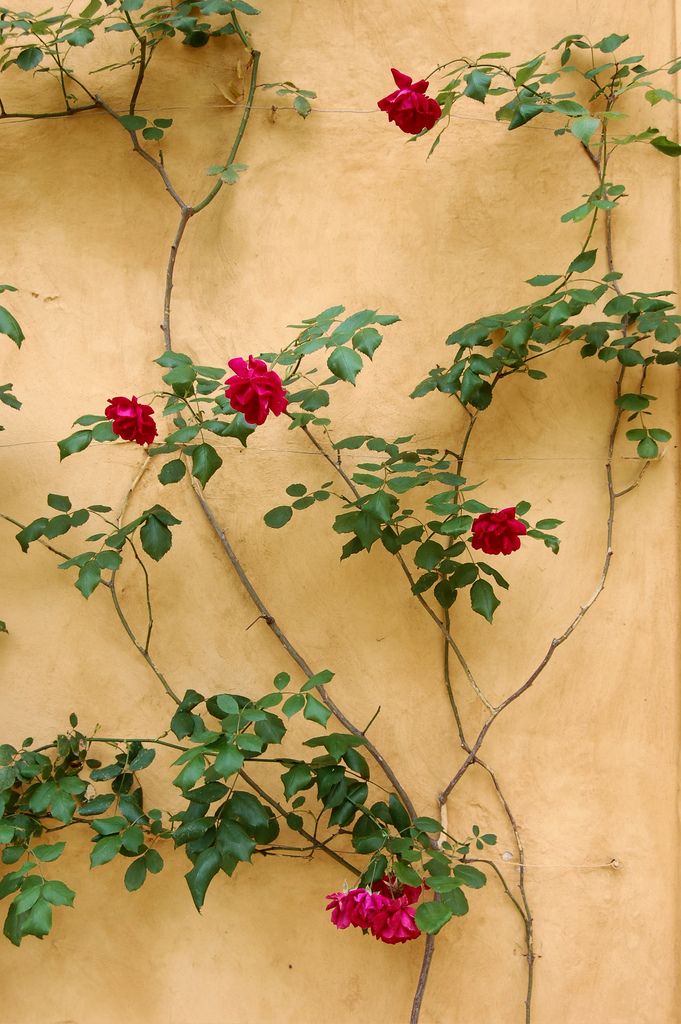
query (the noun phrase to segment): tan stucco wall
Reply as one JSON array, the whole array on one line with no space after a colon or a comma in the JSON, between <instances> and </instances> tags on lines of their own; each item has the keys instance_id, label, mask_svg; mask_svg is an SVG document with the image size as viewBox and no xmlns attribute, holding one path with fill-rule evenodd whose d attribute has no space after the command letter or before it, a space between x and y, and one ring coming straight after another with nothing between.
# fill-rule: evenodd
<instances>
[{"instance_id":1,"label":"tan stucco wall","mask_svg":"<svg viewBox=\"0 0 681 1024\"><path fill-rule=\"evenodd\" d=\"M389 88L388 66L417 71L458 54L506 48L523 60L569 32L630 32L636 49L661 62L676 52L674 0L558 3L366 0L268 1L252 28L263 54L263 82L289 78L318 92L321 111L304 123L289 112L256 111L240 158L250 166L243 181L190 226L178 266L175 299L175 344L218 366L236 353L275 348L288 336L283 327L336 302L400 313L371 370L335 402L342 432L416 433L436 445L454 444L462 422L444 396L412 403L407 392L439 357L448 331L476 315L524 301L523 278L564 265L576 249L582 228L559 225L559 214L592 187L592 170L575 146L540 129L506 135L487 108L469 105L429 162L377 113L365 114ZM515 809L525 841L538 947L535 1024L672 1024L676 1020L678 679L677 441L620 510L612 571L602 598L530 693L497 725L485 747ZM67 877L77 890L76 910L60 912L52 938L1 947L0 1024L295 1024L406 1021L420 963L421 943L392 948L329 926L323 896L344 883L343 871L330 861L261 860L213 883L202 917L191 906L180 852L136 895L124 892L119 863L88 872L86 844L72 837ZM56 445L77 415L99 409L110 394L142 393L154 384L165 257L176 217L170 200L109 118L99 112L65 121L1 124L2 276L22 289L11 301L28 338L20 354L3 345L1 380L13 380L25 409L3 416L1 510L24 521L41 514L48 490L120 506L142 460L135 446L95 447L59 467ZM215 508L277 616L313 665L336 670L335 694L354 719L364 723L383 704L371 732L407 781L422 813L435 813L435 796L461 759L443 691L439 639L385 552L339 564L327 505L299 517L283 532L268 531L260 521L291 480L328 478L318 458L275 421L258 431L246 454L234 444L219 445L227 468L211 488ZM494 487L500 505L527 496L539 513L566 519L559 559L533 544L506 566L513 587L491 630L479 617L456 612L458 634L488 691L499 698L524 678L594 587L600 570L606 515L604 456L611 414L612 368L559 353L544 384L516 383L500 393L473 443L468 472ZM86 604L44 548L23 556L2 524L2 613L12 632L1 640L4 740L50 739L76 709L84 726L112 735L154 735L169 713L158 684L126 640L103 588ZM172 554L153 570L157 659L179 689L258 688L291 663L262 624L244 632L255 615L186 488L162 496L183 521ZM519 922L493 881L440 937L422 1020L428 1024L517 1024L522 1018L524 962ZM193 197L204 190L204 169L221 155L240 115L224 109L220 89L233 77L233 48L192 51L179 45L164 49L143 93L142 108L177 119L166 147L167 165ZM677 166L646 147L630 147L616 163L632 194L616 221L616 252L630 288L678 287ZM449 805L449 820L464 832L474 820L500 835L496 856L513 845L488 780L472 771ZM33 107L57 102L48 82L6 75L1 95ZM675 423L674 372L655 368L660 423ZM152 472L133 498L139 510L160 497ZM628 483L637 467L625 449L616 460L617 479ZM112 77L108 96L121 107L128 88ZM127 607L141 609L136 583L122 587ZM475 700L461 686L464 711L475 720Z\"/></svg>"}]
</instances>

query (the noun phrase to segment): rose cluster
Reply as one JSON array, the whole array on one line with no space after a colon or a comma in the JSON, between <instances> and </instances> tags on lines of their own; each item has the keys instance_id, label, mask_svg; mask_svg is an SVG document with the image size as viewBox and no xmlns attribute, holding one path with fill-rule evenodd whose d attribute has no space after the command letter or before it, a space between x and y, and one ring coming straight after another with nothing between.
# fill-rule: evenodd
<instances>
[{"instance_id":1,"label":"rose cluster","mask_svg":"<svg viewBox=\"0 0 681 1024\"><path fill-rule=\"evenodd\" d=\"M393 876L386 876L369 888L355 888L327 895L328 903L326 909L331 911L331 921L338 929L345 929L351 926L361 928L365 933L370 932L377 939L389 944L403 943L419 937L421 933L415 922L415 905L420 897L423 887L403 885Z\"/></svg>"},{"instance_id":2,"label":"rose cluster","mask_svg":"<svg viewBox=\"0 0 681 1024\"><path fill-rule=\"evenodd\" d=\"M288 399L280 377L275 371L268 370L267 363L250 355L247 361L240 357L231 359L228 364L235 374L226 381L225 393L233 410L242 413L246 421L253 425L262 425L271 411L276 417L287 409ZM136 396L129 398L118 396L110 399L104 413L112 424L113 433L125 440L133 441L140 445L152 443L158 432L153 415L153 407L139 402Z\"/></svg>"}]
</instances>

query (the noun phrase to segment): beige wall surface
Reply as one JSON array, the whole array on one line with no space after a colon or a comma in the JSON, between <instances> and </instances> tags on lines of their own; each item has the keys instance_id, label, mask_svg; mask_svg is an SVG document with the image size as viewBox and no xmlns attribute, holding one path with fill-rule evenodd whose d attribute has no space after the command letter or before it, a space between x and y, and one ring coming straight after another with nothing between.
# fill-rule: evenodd
<instances>
[{"instance_id":1,"label":"beige wall surface","mask_svg":"<svg viewBox=\"0 0 681 1024\"><path fill-rule=\"evenodd\" d=\"M532 4L522 1L266 0L251 29L263 54L261 81L292 80L319 93L318 110L305 123L288 110L271 117L261 93L240 158L250 166L241 183L190 224L177 266L174 344L211 364L283 344L287 325L337 302L399 313L371 368L335 398L337 436L375 431L455 447L463 424L452 401L440 396L412 403L409 390L446 353L441 342L470 318L526 302L525 278L566 265L581 243L583 225L561 226L559 216L592 189L593 171L575 143L532 128L508 135L485 106L464 105L431 161L372 108L390 88L389 66L418 73L456 55L509 49L520 62L569 33L627 33L653 66L677 53L674 0ZM535 686L492 730L485 749L501 778L524 838L538 952L534 1024L673 1024L677 1019L678 477L675 439L618 512L612 568L605 593ZM61 912L49 939L1 946L0 1024L333 1024L407 1022L423 941L393 948L330 925L323 898L347 879L330 859L263 858L213 882L201 917L194 911L182 876L188 864L180 851L136 894L125 893L119 862L88 871L86 842L74 836L62 876L78 891L75 910ZM165 261L177 214L157 179L105 113L93 112L66 120L0 123L1 276L21 289L11 302L27 338L21 353L4 344L0 380L13 380L25 408L3 416L1 511L24 522L42 514L47 492L68 493L75 502L121 505L144 457L135 445L96 446L59 466L56 444L80 413L99 410L111 394L143 393L154 386ZM216 512L282 626L313 665L335 669L334 696L362 724L382 705L371 734L406 781L421 814L437 814L435 796L462 760L442 683L441 640L385 551L339 563L329 506L306 512L280 532L266 530L261 518L292 480L326 480L319 456L271 420L248 445L219 444L225 467L210 490ZM607 513L604 464L612 407L612 367L561 353L551 357L547 382L515 381L494 402L471 446L468 473L487 484L499 506L527 497L539 515L565 519L560 557L532 544L505 565L512 586L492 628L465 609L455 613L457 635L490 694L498 700L522 681L593 590L601 570ZM170 710L157 682L125 638L103 587L86 604L50 553L36 544L25 557L2 524L2 613L12 631L1 639L4 741L49 740L76 709L83 727L112 735L157 735ZM256 615L185 486L163 493L152 471L135 491L131 511L162 500L182 519L172 553L153 569L156 658L178 689L258 691L291 662L262 623L244 632ZM523 936L517 917L493 879L439 938L422 1018L425 1024L519 1024L524 1018ZM205 167L220 161L241 115L226 107L222 92L234 78L237 47L227 39L195 52L177 42L163 48L142 95L142 113L176 118L164 150L169 171L192 198L205 191ZM616 219L615 255L629 289L678 288L678 166L643 145L619 153L615 168L631 194ZM462 833L476 820L499 835L496 859L514 844L488 779L472 770L449 803L449 822ZM53 83L8 72L0 83L5 106L43 109L58 104ZM675 372L660 366L651 371L662 424L676 425ZM139 628L144 616L138 584L124 573L121 596ZM122 109L129 85L125 73L97 80L112 104ZM637 473L631 450L621 446L614 467L622 486ZM471 723L481 720L475 696L457 679L463 710ZM657 108L656 121L674 138L673 112ZM121 42L109 36L102 65ZM159 771L149 797L165 794Z\"/></svg>"}]
</instances>

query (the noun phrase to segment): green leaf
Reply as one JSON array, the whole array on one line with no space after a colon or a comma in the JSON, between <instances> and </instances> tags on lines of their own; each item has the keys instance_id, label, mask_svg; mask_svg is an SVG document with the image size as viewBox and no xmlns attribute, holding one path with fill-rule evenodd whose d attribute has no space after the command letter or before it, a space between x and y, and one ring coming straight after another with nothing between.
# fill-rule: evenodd
<instances>
[{"instance_id":1,"label":"green leaf","mask_svg":"<svg viewBox=\"0 0 681 1024\"><path fill-rule=\"evenodd\" d=\"M468 74L464 75L467 84L464 91L464 95L480 102L483 104L488 94L492 79L491 76L487 74L478 68L473 68Z\"/></svg>"},{"instance_id":2,"label":"green leaf","mask_svg":"<svg viewBox=\"0 0 681 1024\"><path fill-rule=\"evenodd\" d=\"M643 394L627 393L622 395L615 400L617 405L622 409L633 412L639 412L648 408L650 404L651 396Z\"/></svg>"},{"instance_id":3,"label":"green leaf","mask_svg":"<svg viewBox=\"0 0 681 1024\"><path fill-rule=\"evenodd\" d=\"M469 912L469 907L467 899L461 888L458 887L443 896L443 902L452 912L454 916L462 916Z\"/></svg>"},{"instance_id":4,"label":"green leaf","mask_svg":"<svg viewBox=\"0 0 681 1024\"><path fill-rule=\"evenodd\" d=\"M32 848L33 855L43 862L51 862L57 860L61 855L65 847L65 841L52 844L42 844Z\"/></svg>"},{"instance_id":5,"label":"green leaf","mask_svg":"<svg viewBox=\"0 0 681 1024\"><path fill-rule=\"evenodd\" d=\"M415 915L415 920L416 924L420 930L428 934L437 934L453 916L453 911L442 903L431 901L417 907Z\"/></svg>"},{"instance_id":6,"label":"green leaf","mask_svg":"<svg viewBox=\"0 0 681 1024\"><path fill-rule=\"evenodd\" d=\"M294 765L283 774L282 773L281 779L284 785L284 791L286 798L290 800L297 792L310 788L314 782L314 777L311 770L307 764L303 763L299 763Z\"/></svg>"},{"instance_id":7,"label":"green leaf","mask_svg":"<svg viewBox=\"0 0 681 1024\"><path fill-rule=\"evenodd\" d=\"M374 322L384 322L381 318L377 316L375 310L361 310L349 316L335 328L329 338L329 343L337 346L342 345L349 340L356 331Z\"/></svg>"},{"instance_id":8,"label":"green leaf","mask_svg":"<svg viewBox=\"0 0 681 1024\"><path fill-rule=\"evenodd\" d=\"M136 115L128 115L119 116L118 120L127 131L132 132L138 131L142 129L146 126L147 122L146 118Z\"/></svg>"},{"instance_id":9,"label":"green leaf","mask_svg":"<svg viewBox=\"0 0 681 1024\"><path fill-rule=\"evenodd\" d=\"M78 28L64 37L65 41L69 43L71 46L80 47L84 47L94 40L95 37L93 32L88 28L83 26Z\"/></svg>"},{"instance_id":10,"label":"green leaf","mask_svg":"<svg viewBox=\"0 0 681 1024\"><path fill-rule=\"evenodd\" d=\"M59 906L72 906L76 894L64 882L56 880L50 880L43 885L41 896L49 903Z\"/></svg>"},{"instance_id":11,"label":"green leaf","mask_svg":"<svg viewBox=\"0 0 681 1024\"><path fill-rule=\"evenodd\" d=\"M236 184L239 180L240 175L248 169L248 165L237 163L231 163L220 173L220 177L223 182L229 185Z\"/></svg>"},{"instance_id":12,"label":"green leaf","mask_svg":"<svg viewBox=\"0 0 681 1024\"><path fill-rule=\"evenodd\" d=\"M523 85L537 70L544 61L544 55L542 54L532 60L522 65L516 73L514 84L518 87Z\"/></svg>"},{"instance_id":13,"label":"green leaf","mask_svg":"<svg viewBox=\"0 0 681 1024\"><path fill-rule=\"evenodd\" d=\"M184 477L186 470L185 462L181 459L175 459L166 463L162 468L158 476L159 481L164 485L166 485L178 482Z\"/></svg>"},{"instance_id":14,"label":"green leaf","mask_svg":"<svg viewBox=\"0 0 681 1024\"><path fill-rule=\"evenodd\" d=\"M205 487L208 481L220 467L223 463L222 459L211 445L203 443L194 448L192 455L192 475Z\"/></svg>"},{"instance_id":15,"label":"green leaf","mask_svg":"<svg viewBox=\"0 0 681 1024\"><path fill-rule=\"evenodd\" d=\"M72 506L70 499L66 496L54 494L48 494L47 503L51 508L64 512L69 512Z\"/></svg>"},{"instance_id":16,"label":"green leaf","mask_svg":"<svg viewBox=\"0 0 681 1024\"><path fill-rule=\"evenodd\" d=\"M224 778L228 778L237 772L242 768L244 761L244 756L233 744L228 744L222 747L215 760L214 767L217 774Z\"/></svg>"},{"instance_id":17,"label":"green leaf","mask_svg":"<svg viewBox=\"0 0 681 1024\"><path fill-rule=\"evenodd\" d=\"M410 826L411 820L406 810L395 795L391 793L388 803L392 821L396 828L402 833L406 832Z\"/></svg>"},{"instance_id":18,"label":"green leaf","mask_svg":"<svg viewBox=\"0 0 681 1024\"><path fill-rule=\"evenodd\" d=\"M594 117L587 116L574 119L570 124L570 130L575 137L584 144L588 144L590 139L600 127L601 123L599 119Z\"/></svg>"},{"instance_id":19,"label":"green leaf","mask_svg":"<svg viewBox=\"0 0 681 1024\"><path fill-rule=\"evenodd\" d=\"M35 68L43 59L43 54L39 47L35 46L30 46L21 50L15 62L18 67L24 71L29 71Z\"/></svg>"},{"instance_id":20,"label":"green leaf","mask_svg":"<svg viewBox=\"0 0 681 1024\"><path fill-rule=\"evenodd\" d=\"M103 794L95 797L91 800L84 803L79 807L79 816L86 816L98 815L105 812L111 806L116 796L112 794Z\"/></svg>"},{"instance_id":21,"label":"green leaf","mask_svg":"<svg viewBox=\"0 0 681 1024\"><path fill-rule=\"evenodd\" d=\"M568 273L582 273L592 268L595 262L597 254L597 248L580 253L570 264L568 268Z\"/></svg>"},{"instance_id":22,"label":"green leaf","mask_svg":"<svg viewBox=\"0 0 681 1024\"><path fill-rule=\"evenodd\" d=\"M146 878L147 871L147 867L144 854L132 862L126 871L124 878L124 883L127 890L132 892L137 890L143 885Z\"/></svg>"},{"instance_id":23,"label":"green leaf","mask_svg":"<svg viewBox=\"0 0 681 1024\"><path fill-rule=\"evenodd\" d=\"M386 837L383 828L367 815L363 814L358 819L353 829L352 838L353 847L360 853L372 853L379 850L385 845Z\"/></svg>"},{"instance_id":24,"label":"green leaf","mask_svg":"<svg viewBox=\"0 0 681 1024\"><path fill-rule=\"evenodd\" d=\"M144 855L147 868L147 870L153 874L158 874L163 869L164 863L162 856L156 849L148 849Z\"/></svg>"},{"instance_id":25,"label":"green leaf","mask_svg":"<svg viewBox=\"0 0 681 1024\"><path fill-rule=\"evenodd\" d=\"M470 593L471 605L474 611L486 618L489 623L492 623L494 612L500 603L496 597L490 584L486 580L479 579L472 585Z\"/></svg>"},{"instance_id":26,"label":"green leaf","mask_svg":"<svg viewBox=\"0 0 681 1024\"><path fill-rule=\"evenodd\" d=\"M646 436L637 444L637 453L640 458L645 459L652 459L657 457L659 453L658 446L653 437Z\"/></svg>"},{"instance_id":27,"label":"green leaf","mask_svg":"<svg viewBox=\"0 0 681 1024\"><path fill-rule=\"evenodd\" d=\"M612 33L595 44L595 48L604 53L610 53L620 47L623 43L629 39L629 35L619 35L615 33Z\"/></svg>"},{"instance_id":28,"label":"green leaf","mask_svg":"<svg viewBox=\"0 0 681 1024\"><path fill-rule=\"evenodd\" d=\"M454 868L453 875L455 880L461 884L476 889L482 888L486 883L487 879L483 872L472 866L467 864L459 864Z\"/></svg>"},{"instance_id":29,"label":"green leaf","mask_svg":"<svg viewBox=\"0 0 681 1024\"><path fill-rule=\"evenodd\" d=\"M431 539L424 542L416 551L414 557L414 561L417 566L426 570L432 570L445 555L445 549L437 542Z\"/></svg>"},{"instance_id":30,"label":"green leaf","mask_svg":"<svg viewBox=\"0 0 681 1024\"><path fill-rule=\"evenodd\" d=\"M358 351L364 354L371 360L374 353L382 342L382 336L374 327L367 327L359 330L352 336L352 346Z\"/></svg>"},{"instance_id":31,"label":"green leaf","mask_svg":"<svg viewBox=\"0 0 681 1024\"><path fill-rule=\"evenodd\" d=\"M303 714L306 719L313 721L325 727L331 715L331 711L313 696L309 693L306 698L306 702Z\"/></svg>"},{"instance_id":32,"label":"green leaf","mask_svg":"<svg viewBox=\"0 0 681 1024\"><path fill-rule=\"evenodd\" d=\"M414 869L400 861L396 860L394 864L394 871L399 881L406 885L413 886L418 886L422 885L422 879Z\"/></svg>"},{"instance_id":33,"label":"green leaf","mask_svg":"<svg viewBox=\"0 0 681 1024\"><path fill-rule=\"evenodd\" d=\"M250 837L242 826L236 822L226 819L222 819L217 832L217 845L222 855L230 855L240 861L249 862L252 854L256 847L256 842Z\"/></svg>"},{"instance_id":34,"label":"green leaf","mask_svg":"<svg viewBox=\"0 0 681 1024\"><path fill-rule=\"evenodd\" d=\"M287 506L278 506L267 512L264 517L264 522L271 528L277 529L283 527L291 518L293 514L291 507Z\"/></svg>"},{"instance_id":35,"label":"green leaf","mask_svg":"<svg viewBox=\"0 0 681 1024\"><path fill-rule=\"evenodd\" d=\"M328 368L341 380L350 382L354 385L356 378L363 365L362 358L352 349L344 347L338 347L333 350L327 361Z\"/></svg>"},{"instance_id":36,"label":"green leaf","mask_svg":"<svg viewBox=\"0 0 681 1024\"><path fill-rule=\"evenodd\" d=\"M285 690L290 682L290 674L283 672L276 675L273 684L278 691Z\"/></svg>"},{"instance_id":37,"label":"green leaf","mask_svg":"<svg viewBox=\"0 0 681 1024\"><path fill-rule=\"evenodd\" d=\"M298 713L305 705L305 698L303 694L299 693L291 695L284 703L282 709L284 714L289 718Z\"/></svg>"},{"instance_id":38,"label":"green leaf","mask_svg":"<svg viewBox=\"0 0 681 1024\"><path fill-rule=\"evenodd\" d=\"M299 95L295 97L293 105L295 110L302 118L306 118L312 110L311 105L305 97Z\"/></svg>"},{"instance_id":39,"label":"green leaf","mask_svg":"<svg viewBox=\"0 0 681 1024\"><path fill-rule=\"evenodd\" d=\"M307 489L305 485L301 483L295 483L287 486L286 491L287 494L292 497L301 497L307 493Z\"/></svg>"},{"instance_id":40,"label":"green leaf","mask_svg":"<svg viewBox=\"0 0 681 1024\"><path fill-rule=\"evenodd\" d=\"M220 853L214 846L200 852L197 857L194 866L185 876L196 908L200 911L203 904L208 886L219 869L220 865Z\"/></svg>"},{"instance_id":41,"label":"green leaf","mask_svg":"<svg viewBox=\"0 0 681 1024\"><path fill-rule=\"evenodd\" d=\"M4 334L16 343L17 347L21 347L21 343L24 339L24 335L17 321L8 310L0 305L0 333Z\"/></svg>"},{"instance_id":42,"label":"green leaf","mask_svg":"<svg viewBox=\"0 0 681 1024\"><path fill-rule=\"evenodd\" d=\"M78 577L75 586L87 600L101 582L101 571L99 566L94 560L90 560L80 568Z\"/></svg>"},{"instance_id":43,"label":"green leaf","mask_svg":"<svg viewBox=\"0 0 681 1024\"><path fill-rule=\"evenodd\" d=\"M666 155L673 157L677 157L681 155L681 145L661 135L659 135L651 140L650 144Z\"/></svg>"},{"instance_id":44,"label":"green leaf","mask_svg":"<svg viewBox=\"0 0 681 1024\"><path fill-rule=\"evenodd\" d=\"M329 670L324 670L309 677L305 683L301 686L300 691L305 692L309 691L321 686L324 686L332 680L335 674Z\"/></svg>"},{"instance_id":45,"label":"green leaf","mask_svg":"<svg viewBox=\"0 0 681 1024\"><path fill-rule=\"evenodd\" d=\"M543 287L553 283L560 279L560 275L542 275L537 275L525 282L535 287Z\"/></svg>"},{"instance_id":46,"label":"green leaf","mask_svg":"<svg viewBox=\"0 0 681 1024\"><path fill-rule=\"evenodd\" d=\"M172 545L172 535L168 526L152 512L140 530L140 539L144 550L153 560L158 561L169 551Z\"/></svg>"},{"instance_id":47,"label":"green leaf","mask_svg":"<svg viewBox=\"0 0 681 1024\"><path fill-rule=\"evenodd\" d=\"M416 817L412 823L414 828L424 832L437 834L443 831L441 823L434 819L429 817Z\"/></svg>"},{"instance_id":48,"label":"green leaf","mask_svg":"<svg viewBox=\"0 0 681 1024\"><path fill-rule=\"evenodd\" d=\"M60 461L71 455L82 451L89 446L92 440L92 430L81 430L75 432L65 439L58 441L58 447L60 454Z\"/></svg>"},{"instance_id":49,"label":"green leaf","mask_svg":"<svg viewBox=\"0 0 681 1024\"><path fill-rule=\"evenodd\" d=\"M118 853L120 849L122 840L120 836L116 834L106 836L98 840L95 844L91 852L90 861L92 867L104 864L112 860Z\"/></svg>"}]
</instances>

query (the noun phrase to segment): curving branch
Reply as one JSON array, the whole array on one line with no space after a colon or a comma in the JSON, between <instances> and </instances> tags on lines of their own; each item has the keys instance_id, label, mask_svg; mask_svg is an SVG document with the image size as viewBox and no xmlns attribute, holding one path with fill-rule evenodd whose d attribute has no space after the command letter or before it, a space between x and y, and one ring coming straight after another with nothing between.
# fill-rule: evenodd
<instances>
[{"instance_id":1,"label":"curving branch","mask_svg":"<svg viewBox=\"0 0 681 1024\"><path fill-rule=\"evenodd\" d=\"M309 679L316 674L305 659L295 647L278 624L248 576L209 504L197 485L193 483L192 490L211 528L242 585L257 608L260 615L287 653ZM359 727L350 720L332 699L324 686L318 686L317 691L321 699L346 730L356 736L362 736L366 748L392 784L412 819L418 816L414 805L390 764L374 744Z\"/></svg>"}]
</instances>

